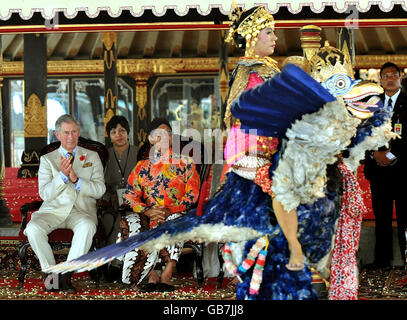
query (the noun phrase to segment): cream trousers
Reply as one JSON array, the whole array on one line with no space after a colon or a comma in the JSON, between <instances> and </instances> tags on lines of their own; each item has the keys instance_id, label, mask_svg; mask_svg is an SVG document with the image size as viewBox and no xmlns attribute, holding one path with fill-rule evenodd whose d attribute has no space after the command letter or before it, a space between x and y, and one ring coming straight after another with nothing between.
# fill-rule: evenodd
<instances>
[{"instance_id":1,"label":"cream trousers","mask_svg":"<svg viewBox=\"0 0 407 320\"><path fill-rule=\"evenodd\" d=\"M52 249L48 242L48 234L54 230L60 228L64 228L71 229L74 233L67 260L69 261L79 257L87 253L92 245L93 237L96 231L96 222L88 216L74 209L68 216L66 220L56 227L52 229L47 222L47 213L38 214L34 213L24 232L27 237L32 248L39 260L42 270L47 268L56 264Z\"/></svg>"}]
</instances>

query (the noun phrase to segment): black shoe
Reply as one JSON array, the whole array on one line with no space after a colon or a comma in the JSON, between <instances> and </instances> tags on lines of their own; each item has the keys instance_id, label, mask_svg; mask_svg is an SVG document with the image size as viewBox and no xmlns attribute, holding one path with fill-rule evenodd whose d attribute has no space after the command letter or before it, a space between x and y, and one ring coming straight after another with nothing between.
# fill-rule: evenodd
<instances>
[{"instance_id":1,"label":"black shoe","mask_svg":"<svg viewBox=\"0 0 407 320\"><path fill-rule=\"evenodd\" d=\"M365 269L371 271L377 270L384 271L389 271L391 269L391 265L386 263L371 263L373 264L368 264L364 266Z\"/></svg>"},{"instance_id":2,"label":"black shoe","mask_svg":"<svg viewBox=\"0 0 407 320\"><path fill-rule=\"evenodd\" d=\"M104 273L104 278L106 282L111 283L121 280L122 272L122 268L117 266L109 265L106 269Z\"/></svg>"},{"instance_id":3,"label":"black shoe","mask_svg":"<svg viewBox=\"0 0 407 320\"><path fill-rule=\"evenodd\" d=\"M172 285L164 283L158 283L156 291L159 292L171 292L175 290L175 287Z\"/></svg>"},{"instance_id":4,"label":"black shoe","mask_svg":"<svg viewBox=\"0 0 407 320\"><path fill-rule=\"evenodd\" d=\"M77 293L77 289L72 285L71 278L73 273L72 272L68 272L70 273L67 273L60 275L60 290L66 293L71 294L75 294Z\"/></svg>"},{"instance_id":5,"label":"black shoe","mask_svg":"<svg viewBox=\"0 0 407 320\"><path fill-rule=\"evenodd\" d=\"M139 291L144 293L155 292L157 289L157 283L147 283L147 284L140 288Z\"/></svg>"},{"instance_id":6,"label":"black shoe","mask_svg":"<svg viewBox=\"0 0 407 320\"><path fill-rule=\"evenodd\" d=\"M395 270L406 270L406 267L403 265L399 265L397 266L392 266L392 269Z\"/></svg>"}]
</instances>

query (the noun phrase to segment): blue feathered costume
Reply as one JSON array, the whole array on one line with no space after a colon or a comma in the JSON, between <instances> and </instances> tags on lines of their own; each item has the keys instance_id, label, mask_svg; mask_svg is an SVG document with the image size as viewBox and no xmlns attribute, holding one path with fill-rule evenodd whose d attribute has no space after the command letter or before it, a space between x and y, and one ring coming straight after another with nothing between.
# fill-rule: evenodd
<instances>
[{"instance_id":1,"label":"blue feathered costume","mask_svg":"<svg viewBox=\"0 0 407 320\"><path fill-rule=\"evenodd\" d=\"M331 249L331 242L335 229L335 222L338 216L338 188L326 189L326 181L321 185L322 195L316 194L321 190L300 192L297 209L298 221L298 236L304 252L306 267L301 271L288 271L285 266L288 262L289 252L285 238L273 215L270 194L263 191L261 186L249 179L239 175L239 169L228 173L226 182L218 193L204 205L202 216L198 216L194 210L183 216L158 227L129 238L121 242L95 251L74 260L52 267L46 271L58 272L83 271L98 267L136 248L148 250L156 250L180 240L189 240L211 242L245 242L244 257L248 256L250 249L259 238L265 236L269 240L259 293L250 295L250 285L254 267L238 275L243 281L237 285L237 299L315 299L316 295L312 286L312 274L308 265L315 265L328 255ZM243 93L233 105L231 110L233 115L241 120L242 131L255 128L259 136L283 138L289 142L284 145L279 144L278 149L271 158L269 173L273 180L273 186L277 197L282 193L286 195L295 194L295 190L285 190L281 183L274 186L275 175L286 178L284 168L279 172L280 164L285 162L285 152L291 150L290 141L298 141L297 129L314 127L319 131L325 128L325 122L318 124L318 119L327 113L331 119L336 117L337 124L351 123L341 139L330 152L329 160L321 164L319 175L326 176L326 167L335 162L335 155L346 147L360 122L352 123L351 117L344 106L343 102L339 101L303 70L293 65L287 65L281 73L257 87ZM320 141L314 142L303 137L301 141L317 145L326 152L325 147ZM341 113L332 118L334 112ZM328 139L332 145L332 134Z\"/></svg>"},{"instance_id":2,"label":"blue feathered costume","mask_svg":"<svg viewBox=\"0 0 407 320\"><path fill-rule=\"evenodd\" d=\"M74 260L51 267L43 271L60 273L91 270L109 262L136 248L146 250L158 250L181 241L217 242L226 243L227 248L244 244L243 257L232 251L224 250L225 265L234 270L241 281L237 286L237 299L313 299L318 298L312 286L311 266L321 271L327 263L341 203L340 177L335 169L338 154L349 147L347 160L353 171L366 151L385 144L390 136L388 110L372 115L377 109L372 108L372 100L358 104L358 100L365 97L359 82L352 80L352 67L344 54L326 47L312 58L314 67L310 76L300 68L289 64L279 73L278 67L267 54L262 58L255 58L254 52L250 53L262 29L271 34L274 27L274 18L262 7L256 7L243 12L238 7L233 10L231 17L232 23L226 41L232 40L243 48L247 45L245 57L239 60L238 66L232 76L239 79L231 88L225 118L228 128L235 123L233 117L239 120L239 127L234 127L229 135L224 157L230 166L225 182L212 199L204 203L202 215L197 215L195 210L150 230L138 234L120 242L89 253ZM287 212L295 209L298 217L298 237L303 251L305 266L301 271L289 271L286 267L290 254L285 237L275 218L272 207L273 196ZM261 84L255 87L248 86L250 77L260 80ZM269 35L269 49L273 52L276 38Z\"/></svg>"}]
</instances>

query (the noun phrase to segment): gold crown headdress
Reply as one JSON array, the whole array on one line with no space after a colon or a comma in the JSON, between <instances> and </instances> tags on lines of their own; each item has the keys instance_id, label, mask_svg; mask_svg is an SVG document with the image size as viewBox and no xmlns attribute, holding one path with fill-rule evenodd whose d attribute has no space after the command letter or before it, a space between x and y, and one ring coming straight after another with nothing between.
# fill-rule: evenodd
<instances>
[{"instance_id":1,"label":"gold crown headdress","mask_svg":"<svg viewBox=\"0 0 407 320\"><path fill-rule=\"evenodd\" d=\"M244 11L240 8L236 7L232 10L231 17L232 23L225 41L229 42L233 41L235 33L239 34L246 39L246 46L253 47L256 42L258 34L261 30L265 28L270 27L274 28L275 22L273 16L262 7L255 8L253 12L248 14L249 15L243 18L241 17L245 15L245 13L251 11Z\"/></svg>"},{"instance_id":2,"label":"gold crown headdress","mask_svg":"<svg viewBox=\"0 0 407 320\"><path fill-rule=\"evenodd\" d=\"M334 47L330 46L328 42L326 41L324 46L310 59L311 71L311 76L316 80L322 83L326 81L334 75L340 73L345 74L354 79L354 72L351 61L349 55Z\"/></svg>"}]
</instances>

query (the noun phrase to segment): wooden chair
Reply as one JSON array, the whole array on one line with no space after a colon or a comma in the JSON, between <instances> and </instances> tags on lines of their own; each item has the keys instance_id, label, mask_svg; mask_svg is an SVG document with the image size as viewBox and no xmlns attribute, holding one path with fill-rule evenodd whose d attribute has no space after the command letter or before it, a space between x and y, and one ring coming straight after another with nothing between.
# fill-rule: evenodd
<instances>
[{"instance_id":1,"label":"wooden chair","mask_svg":"<svg viewBox=\"0 0 407 320\"><path fill-rule=\"evenodd\" d=\"M173 137L180 138L180 151L184 150L184 147L190 144L197 144L194 149L192 147L188 155L195 160L196 168L199 174L201 183L200 187L201 189L204 182L208 179L211 166L210 164L206 164L204 160L206 159L207 152L203 144L199 142L193 141L192 139L173 135ZM186 241L184 245L181 255L191 253L191 251L194 255L194 259L196 266L196 271L197 281L199 285L202 285L204 281L204 276L202 260L203 258L204 243L200 243L192 241ZM151 145L149 143L145 143L140 149L138 153L137 160L139 161L148 158ZM127 212L132 211L130 207L126 205L119 206L118 212L121 217L126 215ZM193 151L197 149L198 147L200 151L200 159L196 159L193 154ZM198 199L196 206L199 201Z\"/></svg>"},{"instance_id":2,"label":"wooden chair","mask_svg":"<svg viewBox=\"0 0 407 320\"><path fill-rule=\"evenodd\" d=\"M21 268L18 276L19 282L19 288L22 288L24 283L25 277L28 267L27 250L30 246L27 238L24 234L25 228L31 217L30 213L37 211L40 207L43 201L34 201L20 206L20 211L22 216L22 220L19 233L19 252L20 266ZM54 252L55 251L59 251L65 248L70 248L73 235L73 231L69 229L61 229L63 228L52 231L48 236L49 242ZM78 146L97 152L104 167L105 167L108 159L108 151L102 143L81 137L79 137ZM104 246L106 237L101 220L103 212L102 202L98 200L97 207L98 227L93 239L91 251ZM45 146L41 151L40 156L44 155L55 150L60 147L60 142L58 141ZM98 270L90 273L91 277L98 282L100 277Z\"/></svg>"}]
</instances>

